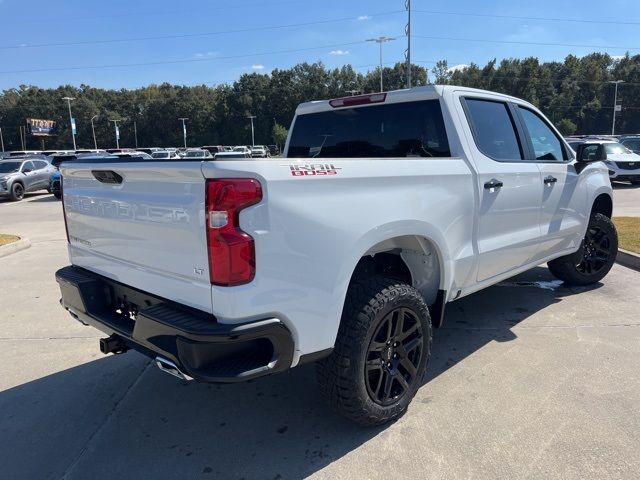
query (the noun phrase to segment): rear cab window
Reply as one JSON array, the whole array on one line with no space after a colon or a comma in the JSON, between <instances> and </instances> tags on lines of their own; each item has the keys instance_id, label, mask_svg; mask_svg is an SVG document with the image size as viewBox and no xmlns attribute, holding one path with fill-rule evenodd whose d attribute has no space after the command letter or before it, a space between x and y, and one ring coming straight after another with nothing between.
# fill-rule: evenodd
<instances>
[{"instance_id":1,"label":"rear cab window","mask_svg":"<svg viewBox=\"0 0 640 480\"><path fill-rule=\"evenodd\" d=\"M298 115L295 121L289 144L288 157L314 158L399 157L450 157L451 155L439 100L430 100L348 108L338 108L334 110Z\"/></svg>"},{"instance_id":2,"label":"rear cab window","mask_svg":"<svg viewBox=\"0 0 640 480\"><path fill-rule=\"evenodd\" d=\"M521 161L524 157L523 149L517 136L515 123L507 103L488 99L464 98L463 103L476 145L483 154L495 160L502 161Z\"/></svg>"}]
</instances>

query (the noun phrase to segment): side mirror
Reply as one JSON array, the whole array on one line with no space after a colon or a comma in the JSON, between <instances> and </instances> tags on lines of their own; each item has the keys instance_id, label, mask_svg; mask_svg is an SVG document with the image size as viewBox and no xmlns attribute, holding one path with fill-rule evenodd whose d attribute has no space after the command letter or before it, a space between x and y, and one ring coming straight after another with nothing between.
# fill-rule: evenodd
<instances>
[{"instance_id":1,"label":"side mirror","mask_svg":"<svg viewBox=\"0 0 640 480\"><path fill-rule=\"evenodd\" d=\"M603 144L589 143L591 144L582 144L578 146L576 153L576 158L578 162L586 163L590 163L599 161L603 161L607 160L607 154L605 148Z\"/></svg>"}]
</instances>

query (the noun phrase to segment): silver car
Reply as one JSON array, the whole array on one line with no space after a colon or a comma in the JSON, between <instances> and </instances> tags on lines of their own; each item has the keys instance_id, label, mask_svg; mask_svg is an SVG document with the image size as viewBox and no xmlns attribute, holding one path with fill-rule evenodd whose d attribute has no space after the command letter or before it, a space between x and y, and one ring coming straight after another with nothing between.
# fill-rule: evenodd
<instances>
[{"instance_id":1,"label":"silver car","mask_svg":"<svg viewBox=\"0 0 640 480\"><path fill-rule=\"evenodd\" d=\"M41 190L49 190L49 179L56 170L51 164L43 159L26 157L24 158L13 158L0 161L0 197L8 197L12 200L17 201L22 199L25 193Z\"/></svg>"}]
</instances>

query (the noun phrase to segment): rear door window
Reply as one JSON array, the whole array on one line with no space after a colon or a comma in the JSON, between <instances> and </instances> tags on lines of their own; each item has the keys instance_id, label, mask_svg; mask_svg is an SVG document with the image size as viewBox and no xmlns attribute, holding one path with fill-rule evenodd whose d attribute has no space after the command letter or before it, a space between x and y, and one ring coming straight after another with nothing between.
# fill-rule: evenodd
<instances>
[{"instance_id":1,"label":"rear door window","mask_svg":"<svg viewBox=\"0 0 640 480\"><path fill-rule=\"evenodd\" d=\"M296 118L289 145L288 156L305 158L344 157L446 157L451 156L440 104L438 100L421 101L389 104L352 108L343 108L322 112L300 115Z\"/></svg>"},{"instance_id":2,"label":"rear door window","mask_svg":"<svg viewBox=\"0 0 640 480\"><path fill-rule=\"evenodd\" d=\"M47 167L47 162L43 161L33 161L34 164L36 169L43 169Z\"/></svg>"},{"instance_id":3,"label":"rear door window","mask_svg":"<svg viewBox=\"0 0 640 480\"><path fill-rule=\"evenodd\" d=\"M484 154L493 159L503 161L515 161L523 159L523 152L516 133L515 124L506 103L497 101L468 98L465 101L468 119L471 125L475 142L479 150Z\"/></svg>"}]
</instances>

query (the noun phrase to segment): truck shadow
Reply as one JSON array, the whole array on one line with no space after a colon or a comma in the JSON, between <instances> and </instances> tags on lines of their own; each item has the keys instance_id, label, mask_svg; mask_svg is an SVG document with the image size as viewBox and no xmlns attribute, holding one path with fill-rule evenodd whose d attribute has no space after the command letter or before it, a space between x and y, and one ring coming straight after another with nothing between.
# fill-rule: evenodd
<instances>
[{"instance_id":1,"label":"truck shadow","mask_svg":"<svg viewBox=\"0 0 640 480\"><path fill-rule=\"evenodd\" d=\"M365 445L371 439L395 427L361 428L333 414L319 397L312 364L282 374L238 385L210 385L182 382L158 371L143 357L135 353L106 357L0 392L0 410L4 418L0 430L0 459L6 479L59 478L68 473L67 478L257 478L282 479L306 477ZM450 304L443 328L436 331L428 377L418 396L429 388L429 382L490 342L516 341L517 337L511 329L536 312L568 296L587 291L557 286L545 268L537 268L511 280Z\"/></svg>"}]
</instances>

